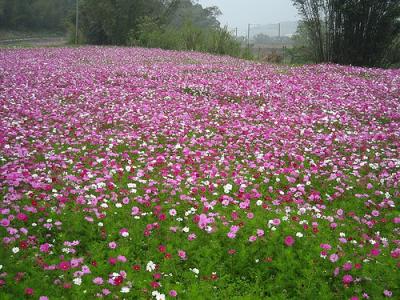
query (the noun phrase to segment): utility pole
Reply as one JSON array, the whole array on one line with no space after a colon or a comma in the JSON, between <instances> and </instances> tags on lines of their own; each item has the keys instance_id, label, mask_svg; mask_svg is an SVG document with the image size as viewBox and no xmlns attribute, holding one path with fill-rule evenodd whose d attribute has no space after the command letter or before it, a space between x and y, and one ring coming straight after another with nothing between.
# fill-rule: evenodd
<instances>
[{"instance_id":1,"label":"utility pole","mask_svg":"<svg viewBox=\"0 0 400 300\"><path fill-rule=\"evenodd\" d=\"M236 27L235 30L235 36L237 39L238 35L238 27Z\"/></svg>"},{"instance_id":2,"label":"utility pole","mask_svg":"<svg viewBox=\"0 0 400 300\"><path fill-rule=\"evenodd\" d=\"M250 24L249 22L248 26L247 41L247 45L249 51L250 49L250 32L251 26L259 26L259 24Z\"/></svg>"},{"instance_id":3,"label":"utility pole","mask_svg":"<svg viewBox=\"0 0 400 300\"><path fill-rule=\"evenodd\" d=\"M278 36L280 40L281 38L281 23L278 23Z\"/></svg>"},{"instance_id":4,"label":"utility pole","mask_svg":"<svg viewBox=\"0 0 400 300\"><path fill-rule=\"evenodd\" d=\"M248 24L248 28L247 41L247 47L249 51L250 49L250 30L251 24Z\"/></svg>"},{"instance_id":5,"label":"utility pole","mask_svg":"<svg viewBox=\"0 0 400 300\"><path fill-rule=\"evenodd\" d=\"M76 44L78 44L78 35L79 19L79 0L76 0L76 25L75 23L76 27L75 43Z\"/></svg>"}]
</instances>

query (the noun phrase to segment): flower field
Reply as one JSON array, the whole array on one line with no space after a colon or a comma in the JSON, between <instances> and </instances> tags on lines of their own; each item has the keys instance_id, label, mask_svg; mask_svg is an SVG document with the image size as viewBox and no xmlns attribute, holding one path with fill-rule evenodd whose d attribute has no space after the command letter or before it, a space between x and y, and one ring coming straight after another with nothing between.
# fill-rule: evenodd
<instances>
[{"instance_id":1,"label":"flower field","mask_svg":"<svg viewBox=\"0 0 400 300\"><path fill-rule=\"evenodd\" d=\"M330 65L318 65L298 67L276 66L198 53L165 51L150 49L81 47L75 48L0 50L0 295L1 299L256 299L400 299L400 70L367 69Z\"/></svg>"}]
</instances>

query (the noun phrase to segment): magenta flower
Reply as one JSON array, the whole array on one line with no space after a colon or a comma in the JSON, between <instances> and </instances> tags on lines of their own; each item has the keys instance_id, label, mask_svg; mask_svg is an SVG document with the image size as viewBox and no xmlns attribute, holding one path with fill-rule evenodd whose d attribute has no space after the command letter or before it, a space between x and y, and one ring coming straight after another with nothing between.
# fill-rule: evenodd
<instances>
[{"instance_id":1,"label":"magenta flower","mask_svg":"<svg viewBox=\"0 0 400 300\"><path fill-rule=\"evenodd\" d=\"M48 253L50 249L50 244L46 243L41 245L40 244L39 250L44 253Z\"/></svg>"},{"instance_id":2,"label":"magenta flower","mask_svg":"<svg viewBox=\"0 0 400 300\"><path fill-rule=\"evenodd\" d=\"M347 285L353 282L353 277L350 275L347 274L343 276L342 280L343 284L346 284Z\"/></svg>"},{"instance_id":3,"label":"magenta flower","mask_svg":"<svg viewBox=\"0 0 400 300\"><path fill-rule=\"evenodd\" d=\"M343 270L345 271L349 271L351 270L353 266L351 262L346 262L343 266Z\"/></svg>"},{"instance_id":4,"label":"magenta flower","mask_svg":"<svg viewBox=\"0 0 400 300\"><path fill-rule=\"evenodd\" d=\"M372 248L374 249L371 249L370 254L373 256L378 256L380 254L380 250L376 248Z\"/></svg>"},{"instance_id":5,"label":"magenta flower","mask_svg":"<svg viewBox=\"0 0 400 300\"><path fill-rule=\"evenodd\" d=\"M18 213L17 215L17 219L24 222L28 220L28 216L26 214L22 213Z\"/></svg>"},{"instance_id":6,"label":"magenta flower","mask_svg":"<svg viewBox=\"0 0 400 300\"><path fill-rule=\"evenodd\" d=\"M295 244L295 240L292 236L289 236L285 237L284 241L285 245L289 247L293 246L294 242Z\"/></svg>"},{"instance_id":7,"label":"magenta flower","mask_svg":"<svg viewBox=\"0 0 400 300\"><path fill-rule=\"evenodd\" d=\"M69 270L71 267L71 265L69 261L63 261L58 264L58 269L65 271Z\"/></svg>"}]
</instances>

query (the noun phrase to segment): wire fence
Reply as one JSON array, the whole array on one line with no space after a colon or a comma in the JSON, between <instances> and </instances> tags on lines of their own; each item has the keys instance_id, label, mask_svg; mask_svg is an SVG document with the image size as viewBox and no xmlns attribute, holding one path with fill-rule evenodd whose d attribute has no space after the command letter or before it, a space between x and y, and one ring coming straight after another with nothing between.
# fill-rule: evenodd
<instances>
[{"instance_id":1,"label":"wire fence","mask_svg":"<svg viewBox=\"0 0 400 300\"><path fill-rule=\"evenodd\" d=\"M231 28L229 29L232 35L237 37L238 40L242 42L242 47L247 48L257 59L273 62L283 62L289 59L288 54L288 49L292 48L294 43L292 37L297 32L298 22L279 22L281 23L267 24L248 24L246 30L235 28Z\"/></svg>"}]
</instances>

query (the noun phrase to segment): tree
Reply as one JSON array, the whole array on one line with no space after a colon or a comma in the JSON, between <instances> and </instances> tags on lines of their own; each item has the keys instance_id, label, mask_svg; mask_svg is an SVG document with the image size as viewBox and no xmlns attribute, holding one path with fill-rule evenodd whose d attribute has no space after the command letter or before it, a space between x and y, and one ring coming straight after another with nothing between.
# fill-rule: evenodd
<instances>
[{"instance_id":1,"label":"tree","mask_svg":"<svg viewBox=\"0 0 400 300\"><path fill-rule=\"evenodd\" d=\"M400 16L400 0L293 0L294 5L296 6L303 17L312 46L316 62L330 62L346 64L373 66L379 65L385 55L385 50L393 41L399 32L400 28L399 18Z\"/></svg>"},{"instance_id":2,"label":"tree","mask_svg":"<svg viewBox=\"0 0 400 300\"><path fill-rule=\"evenodd\" d=\"M178 28L185 25L185 23L190 22L193 26L201 28L219 28L220 24L216 17L221 16L221 12L218 7L213 6L204 8L199 4L193 4L193 2L189 0L179 0L174 2L174 11L171 12L169 16L169 20L165 21L170 25Z\"/></svg>"},{"instance_id":3,"label":"tree","mask_svg":"<svg viewBox=\"0 0 400 300\"><path fill-rule=\"evenodd\" d=\"M57 31L65 29L65 20L74 5L75 0L0 0L0 27L9 29L50 30L57 30Z\"/></svg>"}]
</instances>

